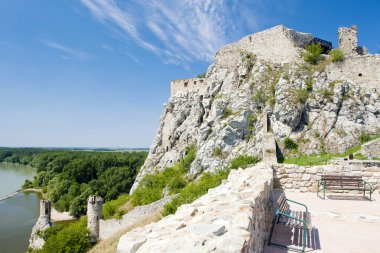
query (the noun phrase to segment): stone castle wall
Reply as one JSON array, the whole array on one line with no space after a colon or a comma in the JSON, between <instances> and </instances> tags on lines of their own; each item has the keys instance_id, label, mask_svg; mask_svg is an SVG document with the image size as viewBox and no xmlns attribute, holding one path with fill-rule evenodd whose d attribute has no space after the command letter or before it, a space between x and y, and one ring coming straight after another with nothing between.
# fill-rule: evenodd
<instances>
[{"instance_id":1,"label":"stone castle wall","mask_svg":"<svg viewBox=\"0 0 380 253\"><path fill-rule=\"evenodd\" d=\"M273 175L272 168L264 163L261 163L247 169L232 170L227 179L222 185L209 190L207 194L194 201L193 203L181 206L174 215L166 216L158 222L132 230L121 237L117 249L119 253L132 253L146 252L167 253L220 252L261 253L265 242L268 238L273 216L272 194L273 190Z\"/></svg>"},{"instance_id":2,"label":"stone castle wall","mask_svg":"<svg viewBox=\"0 0 380 253\"><path fill-rule=\"evenodd\" d=\"M376 89L377 92L380 92L380 55L364 55L362 56L359 55L355 56L347 57L342 61L329 64L326 69L326 72L330 80L349 79L364 88L369 89Z\"/></svg>"},{"instance_id":3,"label":"stone castle wall","mask_svg":"<svg viewBox=\"0 0 380 253\"><path fill-rule=\"evenodd\" d=\"M171 96L175 95L176 94L181 91L189 92L196 91L203 87L204 87L204 83L205 79L203 78L191 78L187 79L180 79L171 81Z\"/></svg>"},{"instance_id":4,"label":"stone castle wall","mask_svg":"<svg viewBox=\"0 0 380 253\"><path fill-rule=\"evenodd\" d=\"M380 194L380 161L375 161L371 162L365 161L349 161L336 165L306 166L301 166L289 164L279 164L274 166L275 187L279 187L285 190L294 190L302 192L317 192L317 180L321 180L321 175L346 175L351 176L358 175L363 177L363 179L370 183L375 190L375 193Z\"/></svg>"}]
</instances>

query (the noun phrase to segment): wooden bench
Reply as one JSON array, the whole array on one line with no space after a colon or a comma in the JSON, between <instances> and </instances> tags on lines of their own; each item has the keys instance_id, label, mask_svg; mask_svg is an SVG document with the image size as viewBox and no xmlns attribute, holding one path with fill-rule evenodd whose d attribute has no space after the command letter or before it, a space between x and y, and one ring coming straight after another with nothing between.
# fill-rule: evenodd
<instances>
[{"instance_id":1,"label":"wooden bench","mask_svg":"<svg viewBox=\"0 0 380 253\"><path fill-rule=\"evenodd\" d=\"M299 228L303 228L303 233L302 252L305 252L306 242L306 238L311 227L311 216L306 205L286 198L284 191L280 196L277 201L278 206L276 209L275 216L273 220L273 224L270 233L268 245L273 245L296 250L301 250L298 248L292 247L288 245L284 245L276 242L272 242L272 238L274 227L278 224L282 224L286 226L294 227ZM301 206L306 209L303 211L291 210L288 202L290 202Z\"/></svg>"},{"instance_id":2,"label":"wooden bench","mask_svg":"<svg viewBox=\"0 0 380 253\"><path fill-rule=\"evenodd\" d=\"M348 190L352 190L363 191L363 197L365 197L366 192L369 192L369 200L371 200L371 196L373 191L371 184L370 184L363 180L361 176L346 176L326 175L321 175L321 180L318 180L318 185L317 196L319 196L319 191L323 189L323 199L325 199L325 195L326 189L328 190L341 191Z\"/></svg>"}]
</instances>

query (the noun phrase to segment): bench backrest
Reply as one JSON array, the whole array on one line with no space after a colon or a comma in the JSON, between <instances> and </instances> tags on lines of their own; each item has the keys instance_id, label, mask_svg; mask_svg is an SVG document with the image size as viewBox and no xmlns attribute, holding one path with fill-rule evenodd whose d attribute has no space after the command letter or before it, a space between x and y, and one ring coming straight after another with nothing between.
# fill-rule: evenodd
<instances>
[{"instance_id":1,"label":"bench backrest","mask_svg":"<svg viewBox=\"0 0 380 253\"><path fill-rule=\"evenodd\" d=\"M363 186L363 181L362 176L345 176L327 175L322 175L320 180L325 182L327 186L332 186L351 187L359 187Z\"/></svg>"},{"instance_id":2,"label":"bench backrest","mask_svg":"<svg viewBox=\"0 0 380 253\"><path fill-rule=\"evenodd\" d=\"M282 193L278 199L277 202L279 211L283 213L285 213L289 210L289 206L286 200L285 194L283 191Z\"/></svg>"}]
</instances>

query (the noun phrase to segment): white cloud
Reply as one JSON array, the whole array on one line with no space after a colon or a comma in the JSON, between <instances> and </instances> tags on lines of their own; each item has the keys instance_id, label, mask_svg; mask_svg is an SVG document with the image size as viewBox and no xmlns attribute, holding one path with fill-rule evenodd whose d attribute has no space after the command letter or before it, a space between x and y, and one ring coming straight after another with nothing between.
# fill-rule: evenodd
<instances>
[{"instance_id":1,"label":"white cloud","mask_svg":"<svg viewBox=\"0 0 380 253\"><path fill-rule=\"evenodd\" d=\"M73 58L80 60L87 60L91 57L87 53L77 50L70 48L59 43L51 40L46 40L42 42L44 43L43 44L49 47L57 50L64 54L59 56L66 60L68 59Z\"/></svg>"},{"instance_id":2,"label":"white cloud","mask_svg":"<svg viewBox=\"0 0 380 253\"><path fill-rule=\"evenodd\" d=\"M103 43L102 42L101 47L105 50L110 51L114 51L114 48L111 46L107 44Z\"/></svg>"},{"instance_id":3,"label":"white cloud","mask_svg":"<svg viewBox=\"0 0 380 253\"><path fill-rule=\"evenodd\" d=\"M163 58L164 62L170 64L185 64L194 60L211 61L219 47L244 35L248 25L249 31L255 29L256 21L253 10L247 12L246 7L259 0L255 0L249 1L248 5L243 3L247 1L229 0L134 0L129 1L105 0L80 0L83 5L91 12L96 19L103 23L110 24L122 31L128 40L132 39L136 44L143 48L151 51Z\"/></svg>"}]
</instances>

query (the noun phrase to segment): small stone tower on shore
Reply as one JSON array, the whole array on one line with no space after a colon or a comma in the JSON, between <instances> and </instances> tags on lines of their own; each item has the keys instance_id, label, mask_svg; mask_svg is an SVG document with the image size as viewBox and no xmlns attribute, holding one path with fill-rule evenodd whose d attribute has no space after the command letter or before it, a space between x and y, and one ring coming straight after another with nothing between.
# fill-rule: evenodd
<instances>
[{"instance_id":1,"label":"small stone tower on shore","mask_svg":"<svg viewBox=\"0 0 380 253\"><path fill-rule=\"evenodd\" d=\"M87 226L90 232L91 240L91 242L96 242L99 238L99 226L100 220L102 217L102 206L103 200L101 197L92 195L93 196L89 196L87 204L87 210L88 222Z\"/></svg>"},{"instance_id":2,"label":"small stone tower on shore","mask_svg":"<svg viewBox=\"0 0 380 253\"><path fill-rule=\"evenodd\" d=\"M38 217L43 217L47 219L50 223L51 219L51 202L48 200L41 200L40 203L40 216Z\"/></svg>"},{"instance_id":3,"label":"small stone tower on shore","mask_svg":"<svg viewBox=\"0 0 380 253\"><path fill-rule=\"evenodd\" d=\"M45 242L43 238L41 237L40 236L40 232L43 231L52 226L51 221L51 202L48 200L40 200L40 214L38 219L35 225L32 230L31 236L29 242L29 247L33 249L41 249Z\"/></svg>"}]
</instances>

